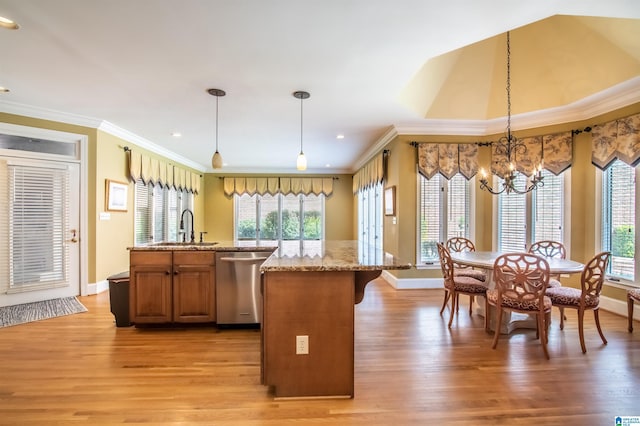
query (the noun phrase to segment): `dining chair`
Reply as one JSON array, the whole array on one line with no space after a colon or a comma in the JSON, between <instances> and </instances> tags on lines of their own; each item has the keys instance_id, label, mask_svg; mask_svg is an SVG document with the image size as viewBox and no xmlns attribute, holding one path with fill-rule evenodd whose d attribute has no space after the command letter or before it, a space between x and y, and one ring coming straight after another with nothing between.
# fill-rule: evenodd
<instances>
[{"instance_id":1,"label":"dining chair","mask_svg":"<svg viewBox=\"0 0 640 426\"><path fill-rule=\"evenodd\" d=\"M496 287L487 291L486 296L485 323L487 331L489 326L489 305L494 306L496 310L495 334L492 348L496 348L499 339L503 310L536 315L537 332L536 338L540 338L545 356L549 359L547 347L548 337L548 329L552 304L550 298L545 295L549 279L549 264L543 257L529 253L506 253L496 258L494 265L494 279Z\"/></svg>"},{"instance_id":2,"label":"dining chair","mask_svg":"<svg viewBox=\"0 0 640 426\"><path fill-rule=\"evenodd\" d=\"M599 296L603 285L606 268L611 256L610 252L601 252L593 257L584 267L581 276L581 289L569 287L557 287L548 289L546 294L550 298L553 305L559 308L560 312L560 329L563 330L565 317L564 312L565 307L578 310L578 324L580 341L583 353L586 353L586 348L584 340L584 311L593 309L594 317L598 332L604 344L608 344L601 328L599 318Z\"/></svg>"},{"instance_id":3,"label":"dining chair","mask_svg":"<svg viewBox=\"0 0 640 426\"><path fill-rule=\"evenodd\" d=\"M448 325L449 329L451 327L454 315L457 311L458 295L463 294L471 296L478 295L485 296L487 291L487 283L468 276L454 276L454 265L449 252L444 245L437 243L437 245L444 282L445 295L445 299L440 312L441 316L450 297L451 300L451 313Z\"/></svg>"},{"instance_id":4,"label":"dining chair","mask_svg":"<svg viewBox=\"0 0 640 426\"><path fill-rule=\"evenodd\" d=\"M627 291L628 315L628 331L633 333L633 320L634 302L640 302L640 289L632 289Z\"/></svg>"},{"instance_id":5,"label":"dining chair","mask_svg":"<svg viewBox=\"0 0 640 426\"><path fill-rule=\"evenodd\" d=\"M539 255L548 258L553 258L566 259L566 247L560 242L549 240L542 240L536 242L531 245L528 251L530 253ZM548 287L551 288L561 286L560 278L560 274L551 274Z\"/></svg>"},{"instance_id":6,"label":"dining chair","mask_svg":"<svg viewBox=\"0 0 640 426\"><path fill-rule=\"evenodd\" d=\"M446 248L451 252L468 252L476 250L473 242L467 238L461 237L451 237L446 242ZM461 265L454 262L454 276L464 276L473 278L485 282L487 279L485 271L474 269L465 265ZM470 296L469 310L470 314L472 313L474 296ZM456 303L456 310L459 305L459 299ZM446 306L446 299L444 303Z\"/></svg>"}]
</instances>

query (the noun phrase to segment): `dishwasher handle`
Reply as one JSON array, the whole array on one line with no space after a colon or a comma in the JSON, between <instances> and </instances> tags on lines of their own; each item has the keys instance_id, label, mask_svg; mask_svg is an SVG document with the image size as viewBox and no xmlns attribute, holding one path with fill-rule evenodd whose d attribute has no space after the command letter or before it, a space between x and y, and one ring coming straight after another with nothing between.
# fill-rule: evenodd
<instances>
[{"instance_id":1,"label":"dishwasher handle","mask_svg":"<svg viewBox=\"0 0 640 426\"><path fill-rule=\"evenodd\" d=\"M241 262L250 263L260 261L265 261L268 257L245 258L234 257L222 257L218 260L222 261L235 262Z\"/></svg>"}]
</instances>

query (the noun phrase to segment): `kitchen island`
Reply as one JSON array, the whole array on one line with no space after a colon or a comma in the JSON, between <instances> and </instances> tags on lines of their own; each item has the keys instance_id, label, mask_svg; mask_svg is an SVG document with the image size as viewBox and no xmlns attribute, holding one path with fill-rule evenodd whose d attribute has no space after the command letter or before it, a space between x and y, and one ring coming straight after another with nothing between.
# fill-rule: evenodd
<instances>
[{"instance_id":1,"label":"kitchen island","mask_svg":"<svg viewBox=\"0 0 640 426\"><path fill-rule=\"evenodd\" d=\"M276 398L299 398L354 397L354 305L362 301L366 284L379 276L383 270L410 269L411 265L375 248L352 241L305 241L300 243L285 244L277 249L260 268L263 275L263 305L261 378L263 384L269 386Z\"/></svg>"}]
</instances>

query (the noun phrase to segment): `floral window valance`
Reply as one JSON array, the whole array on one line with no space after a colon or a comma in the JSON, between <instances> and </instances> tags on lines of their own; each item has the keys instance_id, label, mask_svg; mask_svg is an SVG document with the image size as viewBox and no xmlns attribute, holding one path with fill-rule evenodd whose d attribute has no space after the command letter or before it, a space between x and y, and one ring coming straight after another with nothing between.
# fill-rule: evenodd
<instances>
[{"instance_id":1,"label":"floral window valance","mask_svg":"<svg viewBox=\"0 0 640 426\"><path fill-rule=\"evenodd\" d=\"M541 136L523 138L518 141L527 149L522 149L516 150L515 156L512 160L517 171L528 177L532 176L535 172L535 168L542 163L543 167L557 176L572 165L573 140L571 132L565 132ZM492 149L491 172L498 176L504 176L508 173L509 165L509 161L505 153L498 153L499 149L497 143L492 143Z\"/></svg>"},{"instance_id":2,"label":"floral window valance","mask_svg":"<svg viewBox=\"0 0 640 426\"><path fill-rule=\"evenodd\" d=\"M330 196L333 191L333 178L305 178L273 177L225 177L223 183L225 195L230 196L235 194L240 195L246 194L251 195L274 195L280 193L284 195L292 194L297 195L301 194L308 195L312 194Z\"/></svg>"},{"instance_id":3,"label":"floral window valance","mask_svg":"<svg viewBox=\"0 0 640 426\"><path fill-rule=\"evenodd\" d=\"M140 179L146 184L156 185L160 185L161 187L174 188L178 190L185 190L196 194L200 192L200 175L173 165L164 162L164 161L144 155L139 152L133 150L129 150L129 172L130 176L134 181Z\"/></svg>"},{"instance_id":4,"label":"floral window valance","mask_svg":"<svg viewBox=\"0 0 640 426\"><path fill-rule=\"evenodd\" d=\"M592 163L597 167L603 170L607 168L617 159L633 167L640 163L640 114L634 115L603 124L594 126L592 132Z\"/></svg>"},{"instance_id":5,"label":"floral window valance","mask_svg":"<svg viewBox=\"0 0 640 426\"><path fill-rule=\"evenodd\" d=\"M385 168L384 153L380 153L353 175L353 193L355 194L362 190L378 183L382 183L385 177Z\"/></svg>"},{"instance_id":6,"label":"floral window valance","mask_svg":"<svg viewBox=\"0 0 640 426\"><path fill-rule=\"evenodd\" d=\"M478 170L478 147L476 143L466 144L434 143L418 143L418 169L421 174L429 180L438 173L442 174L446 179L450 179L458 173L459 173L468 180L477 174Z\"/></svg>"}]
</instances>

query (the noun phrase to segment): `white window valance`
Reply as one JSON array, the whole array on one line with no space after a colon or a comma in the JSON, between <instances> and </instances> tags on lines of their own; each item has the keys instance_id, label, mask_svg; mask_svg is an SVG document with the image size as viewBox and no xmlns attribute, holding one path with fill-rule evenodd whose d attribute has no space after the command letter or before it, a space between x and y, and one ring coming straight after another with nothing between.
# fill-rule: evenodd
<instances>
[{"instance_id":1,"label":"white window valance","mask_svg":"<svg viewBox=\"0 0 640 426\"><path fill-rule=\"evenodd\" d=\"M145 184L156 185L163 187L171 187L180 190L184 190L197 194L200 190L200 176L190 171L171 164L166 163L159 159L150 157L134 150L129 150L129 173L132 180L142 180Z\"/></svg>"},{"instance_id":2,"label":"white window valance","mask_svg":"<svg viewBox=\"0 0 640 426\"><path fill-rule=\"evenodd\" d=\"M592 163L597 167L603 170L607 168L617 159L633 167L640 163L640 113L603 124L594 126L592 132Z\"/></svg>"},{"instance_id":3,"label":"white window valance","mask_svg":"<svg viewBox=\"0 0 640 426\"><path fill-rule=\"evenodd\" d=\"M383 182L385 176L384 153L380 153L353 175L353 193L355 194L362 190L379 183Z\"/></svg>"},{"instance_id":4,"label":"white window valance","mask_svg":"<svg viewBox=\"0 0 640 426\"><path fill-rule=\"evenodd\" d=\"M477 174L478 168L478 147L476 143L466 144L444 143L418 143L418 170L425 178L430 179L438 173L442 174L446 179L450 179L454 176L459 173L468 180Z\"/></svg>"},{"instance_id":5,"label":"white window valance","mask_svg":"<svg viewBox=\"0 0 640 426\"><path fill-rule=\"evenodd\" d=\"M333 191L333 178L307 178L285 177L225 177L223 182L224 192L226 196L237 195L274 195L280 193L284 195L292 194L297 195L301 194L308 195L312 194L330 196Z\"/></svg>"}]
</instances>

